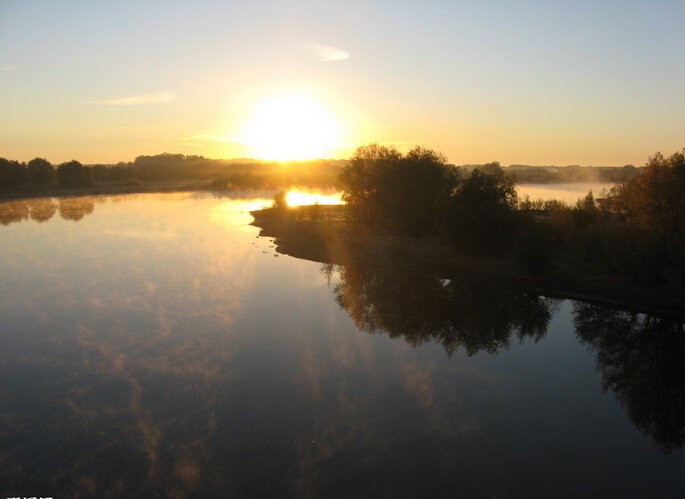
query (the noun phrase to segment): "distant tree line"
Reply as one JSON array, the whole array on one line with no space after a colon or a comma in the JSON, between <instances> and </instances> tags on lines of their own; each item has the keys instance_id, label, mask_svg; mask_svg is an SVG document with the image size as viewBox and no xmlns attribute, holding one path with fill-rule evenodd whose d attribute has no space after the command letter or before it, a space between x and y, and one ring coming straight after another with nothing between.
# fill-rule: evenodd
<instances>
[{"instance_id":1,"label":"distant tree line","mask_svg":"<svg viewBox=\"0 0 685 499\"><path fill-rule=\"evenodd\" d=\"M22 190L40 190L49 187L76 188L88 187L96 183L124 183L130 185L137 185L143 182L184 181L204 181L209 188L219 190L242 189L270 189L293 186L291 185L330 187L336 185L338 172L344 162L340 160L325 160L295 161L284 163L249 160L234 160L212 159L200 156L165 153L151 156L139 156L132 162L109 165L84 165L74 160L54 166L44 158L36 158L26 163L0 158L0 192L14 192Z\"/></svg>"},{"instance_id":2,"label":"distant tree line","mask_svg":"<svg viewBox=\"0 0 685 499\"><path fill-rule=\"evenodd\" d=\"M631 165L619 167L600 166L596 167L571 165L562 167L558 166L549 166L539 167L523 165L511 165L505 168L505 175L516 183L539 183L543 184L552 183L589 182L622 183L640 172L644 168Z\"/></svg>"},{"instance_id":3,"label":"distant tree line","mask_svg":"<svg viewBox=\"0 0 685 499\"><path fill-rule=\"evenodd\" d=\"M54 185L65 188L78 188L91 186L93 182L92 169L74 160L63 163L55 167L46 159L37 157L26 163L0 158L0 189L7 191L17 190L26 187L43 187Z\"/></svg>"},{"instance_id":4,"label":"distant tree line","mask_svg":"<svg viewBox=\"0 0 685 499\"><path fill-rule=\"evenodd\" d=\"M403 155L393 148L372 144L358 148L340 174L343 196L355 220L392 232L414 236L431 235L445 237L464 249L482 252L512 252L530 273L541 273L561 262L568 266L583 264L594 266L598 272L623 277L632 283L660 289L675 303L685 298L685 154L678 152L667 158L660 154L653 156L644 167L597 200L591 192L573 207L558 201L538 202L519 200L512 180L496 162L468 170L448 165L444 156L429 149L418 147Z\"/></svg>"},{"instance_id":5,"label":"distant tree line","mask_svg":"<svg viewBox=\"0 0 685 499\"><path fill-rule=\"evenodd\" d=\"M135 186L144 183L171 181L205 181L208 188L216 190L255 189L274 189L292 186L336 187L339 172L348 161L342 160L324 160L292 161L284 163L239 159L228 160L206 158L202 156L164 153L156 155L143 155L136 157L134 161L106 165L102 164L84 165L74 160L54 166L44 158L35 158L27 163L0 158L0 192L7 192L44 190L49 187L78 188L88 187L96 183L117 183ZM629 164L621 168L609 167L550 166L534 167L523 165L513 165L502 169L505 178L513 182L528 182L537 183L590 181L623 182L642 170ZM473 170L487 172L492 169L492 164L482 165L447 166L465 176ZM64 164L64 175L58 172ZM85 169L77 171L78 166ZM415 152L415 160L419 159Z\"/></svg>"}]
</instances>

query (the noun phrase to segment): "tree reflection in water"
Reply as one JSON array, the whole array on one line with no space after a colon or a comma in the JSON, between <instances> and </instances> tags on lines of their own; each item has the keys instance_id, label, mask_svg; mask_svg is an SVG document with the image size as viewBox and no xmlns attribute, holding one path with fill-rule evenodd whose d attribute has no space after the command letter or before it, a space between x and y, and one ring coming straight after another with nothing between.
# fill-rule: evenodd
<instances>
[{"instance_id":1,"label":"tree reflection in water","mask_svg":"<svg viewBox=\"0 0 685 499\"><path fill-rule=\"evenodd\" d=\"M602 372L604 389L613 391L635 425L650 436L666 453L683 446L685 442L685 367L683 363L685 356L685 329L682 321L674 318L659 317L616 310L580 303L574 306L576 332L583 342L596 352L598 368Z\"/></svg>"},{"instance_id":2,"label":"tree reflection in water","mask_svg":"<svg viewBox=\"0 0 685 499\"><path fill-rule=\"evenodd\" d=\"M4 225L8 225L12 223L20 222L28 219L29 213L28 205L25 200L21 200L17 201L0 202L0 222Z\"/></svg>"},{"instance_id":3,"label":"tree reflection in water","mask_svg":"<svg viewBox=\"0 0 685 499\"><path fill-rule=\"evenodd\" d=\"M0 202L0 223L4 225L32 220L41 223L49 220L59 211L60 216L65 220L78 221L93 213L96 201L102 202L108 197L79 196L77 197L67 197L55 199L50 197L14 200L12 201Z\"/></svg>"},{"instance_id":4,"label":"tree reflection in water","mask_svg":"<svg viewBox=\"0 0 685 499\"><path fill-rule=\"evenodd\" d=\"M57 202L52 198L37 198L33 199L29 199L27 202L30 212L30 218L35 221L41 223L50 220L56 212L58 207Z\"/></svg>"},{"instance_id":5,"label":"tree reflection in water","mask_svg":"<svg viewBox=\"0 0 685 499\"><path fill-rule=\"evenodd\" d=\"M544 336L557 304L555 300L501 287L487 286L419 274L347 266L337 267L325 263L321 271L329 279L337 269L340 279L334 290L337 302L352 318L358 329L370 333L381 331L393 338L401 338L414 346L427 342L438 342L450 356L461 347L470 355L483 351L495 354L499 349L508 347L512 334L521 341L528 336L536 342Z\"/></svg>"},{"instance_id":6,"label":"tree reflection in water","mask_svg":"<svg viewBox=\"0 0 685 499\"><path fill-rule=\"evenodd\" d=\"M90 214L94 211L95 206L94 197L85 197L63 198L59 199L59 212L61 217L66 220L78 221Z\"/></svg>"}]
</instances>

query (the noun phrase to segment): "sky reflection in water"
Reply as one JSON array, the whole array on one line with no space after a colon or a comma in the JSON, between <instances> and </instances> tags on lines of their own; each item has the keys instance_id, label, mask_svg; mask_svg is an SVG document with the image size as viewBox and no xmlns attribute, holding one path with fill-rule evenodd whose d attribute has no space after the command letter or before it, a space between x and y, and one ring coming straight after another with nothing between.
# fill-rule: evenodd
<instances>
[{"instance_id":1,"label":"sky reflection in water","mask_svg":"<svg viewBox=\"0 0 685 499\"><path fill-rule=\"evenodd\" d=\"M51 494L55 496L191 495L242 496L523 496L673 496L682 489L684 408L682 356L685 352L682 324L611 310L430 277L327 266L276 255L271 240L258 238L247 211L271 201L217 198L207 195L167 194L4 203L1 212L0 297L0 487L5 494Z\"/></svg>"}]
</instances>

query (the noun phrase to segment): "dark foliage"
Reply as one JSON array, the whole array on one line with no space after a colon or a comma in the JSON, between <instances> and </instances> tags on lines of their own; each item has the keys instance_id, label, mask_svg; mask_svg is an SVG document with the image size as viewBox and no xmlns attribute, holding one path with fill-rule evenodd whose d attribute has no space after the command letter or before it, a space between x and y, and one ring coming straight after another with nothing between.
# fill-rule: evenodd
<instances>
[{"instance_id":1,"label":"dark foliage","mask_svg":"<svg viewBox=\"0 0 685 499\"><path fill-rule=\"evenodd\" d=\"M82 188L90 186L94 183L93 182L90 168L82 166L76 159L71 161L60 164L57 169L57 177L59 185L64 188Z\"/></svg>"},{"instance_id":2,"label":"dark foliage","mask_svg":"<svg viewBox=\"0 0 685 499\"><path fill-rule=\"evenodd\" d=\"M491 163L483 169L476 169L470 175L459 180L450 198L447 216L447 231L453 239L467 247L474 247L480 249L495 249L511 243L514 231L516 218L517 195L513 182L505 177L498 163Z\"/></svg>"},{"instance_id":3,"label":"dark foliage","mask_svg":"<svg viewBox=\"0 0 685 499\"><path fill-rule=\"evenodd\" d=\"M37 157L31 160L27 163L28 177L30 181L38 185L45 185L51 182L55 173L53 166L46 159Z\"/></svg>"},{"instance_id":4,"label":"dark foliage","mask_svg":"<svg viewBox=\"0 0 685 499\"><path fill-rule=\"evenodd\" d=\"M29 178L28 171L25 165L13 160L9 160L5 158L0 158L0 188L16 188L27 182Z\"/></svg>"},{"instance_id":5,"label":"dark foliage","mask_svg":"<svg viewBox=\"0 0 685 499\"><path fill-rule=\"evenodd\" d=\"M343 191L343 196L357 220L395 232L417 236L429 233L443 232L470 247L500 246L509 241L512 234L516 205L516 192L513 183L505 177L499 165L494 163L473 171L470 175L464 176L455 168L448 165L444 156L429 149L417 147L403 155L393 148L372 144L358 148L348 165L341 170L340 181Z\"/></svg>"},{"instance_id":6,"label":"dark foliage","mask_svg":"<svg viewBox=\"0 0 685 499\"><path fill-rule=\"evenodd\" d=\"M667 158L658 153L649 160L643 173L632 178L623 184L615 194L619 200L631 238L630 243L634 249L635 265L638 271L638 279L644 283L666 286L682 298L685 285L685 149Z\"/></svg>"}]
</instances>

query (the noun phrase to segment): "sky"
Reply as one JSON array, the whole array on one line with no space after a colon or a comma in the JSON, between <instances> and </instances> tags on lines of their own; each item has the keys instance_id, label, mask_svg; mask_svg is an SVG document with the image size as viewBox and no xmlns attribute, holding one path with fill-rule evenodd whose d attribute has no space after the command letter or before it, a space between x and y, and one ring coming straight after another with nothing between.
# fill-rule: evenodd
<instances>
[{"instance_id":1,"label":"sky","mask_svg":"<svg viewBox=\"0 0 685 499\"><path fill-rule=\"evenodd\" d=\"M179 153L217 158L256 157L278 159L349 156L357 146L375 142L405 151L417 144L437 150L457 165L498 161L502 164L643 165L657 150L668 155L685 147L685 1L372 1L96 1L65 1L1 0L0 5L0 156L23 161L43 156L54 164L73 159L90 164L129 161L142 154Z\"/></svg>"}]
</instances>

